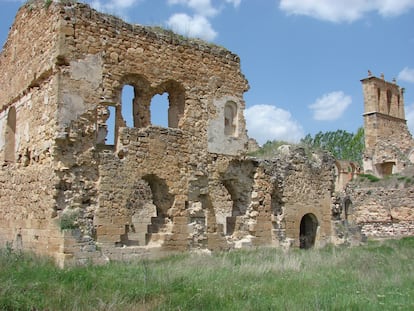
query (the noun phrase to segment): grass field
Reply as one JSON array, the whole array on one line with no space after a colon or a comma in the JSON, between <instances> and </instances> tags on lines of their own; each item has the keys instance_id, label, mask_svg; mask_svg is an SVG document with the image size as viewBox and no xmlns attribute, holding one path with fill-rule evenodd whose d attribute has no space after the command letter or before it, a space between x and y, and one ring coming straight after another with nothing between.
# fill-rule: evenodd
<instances>
[{"instance_id":1,"label":"grass field","mask_svg":"<svg viewBox=\"0 0 414 311\"><path fill-rule=\"evenodd\" d=\"M0 310L365 310L414 310L414 237L400 240L377 242L370 242L364 246L352 248L338 248L330 247L320 250L292 250L285 253L280 250L270 248L205 255L185 254L154 261L139 261L131 263L113 263L103 266L93 266L59 269L48 260L4 249L0 253Z\"/></svg>"}]
</instances>

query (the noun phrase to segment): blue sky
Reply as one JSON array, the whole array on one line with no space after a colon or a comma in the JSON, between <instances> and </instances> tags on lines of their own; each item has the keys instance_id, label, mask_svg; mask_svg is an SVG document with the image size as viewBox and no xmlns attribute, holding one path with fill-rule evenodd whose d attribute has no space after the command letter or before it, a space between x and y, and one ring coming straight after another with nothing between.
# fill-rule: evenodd
<instances>
[{"instance_id":1,"label":"blue sky","mask_svg":"<svg viewBox=\"0 0 414 311\"><path fill-rule=\"evenodd\" d=\"M245 93L246 109L245 113L249 135L261 143L275 139L296 142L305 135L340 129L355 132L363 123L363 97L360 79L367 77L367 70L379 77L382 72L387 80L397 79L397 83L406 89L405 96L406 116L410 130L414 133L414 0L213 0L83 0L102 12L114 14L132 23L162 26L187 36L198 37L225 47L240 56L242 70L250 85L250 90ZM19 7L23 2L19 0L0 0L0 45L4 43L10 26Z\"/></svg>"}]
</instances>

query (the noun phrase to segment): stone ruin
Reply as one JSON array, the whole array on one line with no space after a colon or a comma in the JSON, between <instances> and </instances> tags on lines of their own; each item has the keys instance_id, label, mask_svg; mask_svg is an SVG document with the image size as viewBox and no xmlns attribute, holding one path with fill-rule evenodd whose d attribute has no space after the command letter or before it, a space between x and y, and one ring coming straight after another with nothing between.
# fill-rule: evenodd
<instances>
[{"instance_id":1,"label":"stone ruin","mask_svg":"<svg viewBox=\"0 0 414 311\"><path fill-rule=\"evenodd\" d=\"M377 176L382 177L393 174L400 173L408 166L414 164L414 142L406 124L404 105L404 89L399 87L394 79L392 82L385 81L383 73L380 78L373 76L370 71L367 78L361 80L363 86L364 100L364 121L365 137L364 172L373 174Z\"/></svg>"},{"instance_id":2,"label":"stone ruin","mask_svg":"<svg viewBox=\"0 0 414 311\"><path fill-rule=\"evenodd\" d=\"M118 18L97 12L85 4L61 1L46 6L44 1L31 1L20 8L0 56L0 155L2 162L0 173L0 244L51 256L61 265L160 256L174 252L206 250L210 251L262 246L310 248L349 241L348 233L360 240L358 218L353 216L359 207L349 195L337 196L358 171L349 172L348 163L336 161L328 154L310 153L304 149L284 145L272 160L262 160L247 156L251 143L246 132L243 94L250 88L241 71L239 57L224 48L196 40L185 38L161 29L128 24ZM151 101L154 95L168 93L168 127L151 125ZM126 85L134 89L134 99L130 102L122 102L122 92Z\"/></svg>"}]
</instances>

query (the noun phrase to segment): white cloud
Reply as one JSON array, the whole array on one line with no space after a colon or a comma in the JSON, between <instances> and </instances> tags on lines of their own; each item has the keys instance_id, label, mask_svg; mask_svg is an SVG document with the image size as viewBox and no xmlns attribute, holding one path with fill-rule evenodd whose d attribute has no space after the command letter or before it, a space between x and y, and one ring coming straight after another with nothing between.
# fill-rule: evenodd
<instances>
[{"instance_id":1,"label":"white cloud","mask_svg":"<svg viewBox=\"0 0 414 311\"><path fill-rule=\"evenodd\" d=\"M335 120L341 117L345 110L350 105L352 101L351 97L346 95L341 91L336 91L324 95L316 100L315 102L308 107L313 111L313 118L316 120Z\"/></svg>"},{"instance_id":2,"label":"white cloud","mask_svg":"<svg viewBox=\"0 0 414 311\"><path fill-rule=\"evenodd\" d=\"M414 0L334 0L280 0L280 9L288 14L309 16L318 19L333 22L352 22L362 18L367 12L376 12L385 17L401 15L409 10L414 8Z\"/></svg>"},{"instance_id":3,"label":"white cloud","mask_svg":"<svg viewBox=\"0 0 414 311\"><path fill-rule=\"evenodd\" d=\"M234 4L232 5L236 8L240 6L241 0L226 0L226 3Z\"/></svg>"},{"instance_id":4,"label":"white cloud","mask_svg":"<svg viewBox=\"0 0 414 311\"><path fill-rule=\"evenodd\" d=\"M232 5L236 8L239 6L242 0L222 0L222 5L217 8L213 5L212 0L167 0L168 5L181 5L188 8L194 12L193 16L183 13L178 13L171 16L167 22L167 25L174 31L190 37L197 37L209 41L214 40L218 34L213 28L209 19L219 14L220 12L226 4Z\"/></svg>"},{"instance_id":5,"label":"white cloud","mask_svg":"<svg viewBox=\"0 0 414 311\"><path fill-rule=\"evenodd\" d=\"M406 67L398 74L398 79L406 82L413 83L414 83L414 69L413 69Z\"/></svg>"},{"instance_id":6,"label":"white cloud","mask_svg":"<svg viewBox=\"0 0 414 311\"><path fill-rule=\"evenodd\" d=\"M186 14L182 13L172 15L167 22L167 24L173 31L181 34L186 36L199 38L204 40L211 41L217 36L217 32L213 29L209 21L206 17L200 15L196 15L192 17Z\"/></svg>"},{"instance_id":7,"label":"white cloud","mask_svg":"<svg viewBox=\"0 0 414 311\"><path fill-rule=\"evenodd\" d=\"M414 134L414 103L406 107L406 118L408 127L411 133Z\"/></svg>"},{"instance_id":8,"label":"white cloud","mask_svg":"<svg viewBox=\"0 0 414 311\"><path fill-rule=\"evenodd\" d=\"M378 7L377 9L379 13L383 16L396 16L400 15L404 13L408 10L414 8L414 1L412 0L381 0L379 1L378 2Z\"/></svg>"},{"instance_id":9,"label":"white cloud","mask_svg":"<svg viewBox=\"0 0 414 311\"><path fill-rule=\"evenodd\" d=\"M180 4L188 7L195 11L197 15L203 16L210 17L217 15L219 11L215 8L213 6L211 2L211 0L168 0L168 4L174 5L175 4Z\"/></svg>"},{"instance_id":10,"label":"white cloud","mask_svg":"<svg viewBox=\"0 0 414 311\"><path fill-rule=\"evenodd\" d=\"M102 12L115 13L123 15L124 12L128 9L134 6L140 2L142 0L94 0L90 1L85 1L85 2L90 4L91 6L97 10Z\"/></svg>"},{"instance_id":11,"label":"white cloud","mask_svg":"<svg viewBox=\"0 0 414 311\"><path fill-rule=\"evenodd\" d=\"M245 110L245 115L247 126L249 136L255 139L261 145L270 140L281 140L289 142L298 142L304 135L303 129L297 121L293 119L289 111L284 110L271 105L255 105Z\"/></svg>"}]
</instances>

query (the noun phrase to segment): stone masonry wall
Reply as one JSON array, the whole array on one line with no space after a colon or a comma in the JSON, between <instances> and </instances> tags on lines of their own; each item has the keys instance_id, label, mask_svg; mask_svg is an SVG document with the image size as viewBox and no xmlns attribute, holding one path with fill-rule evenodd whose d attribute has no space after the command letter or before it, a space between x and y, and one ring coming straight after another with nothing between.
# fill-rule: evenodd
<instances>
[{"instance_id":1,"label":"stone masonry wall","mask_svg":"<svg viewBox=\"0 0 414 311\"><path fill-rule=\"evenodd\" d=\"M37 5L32 6L27 4L20 7L15 20L22 21L14 23L9 32L8 40L3 47L0 57L0 75L1 79L0 88L0 113L11 106L18 98L31 91L32 88L40 85L46 79L51 76L54 69L54 65L60 60L57 58L61 35L59 30L60 24L60 19L57 19L55 15L45 8L40 10Z\"/></svg>"},{"instance_id":2,"label":"stone masonry wall","mask_svg":"<svg viewBox=\"0 0 414 311\"><path fill-rule=\"evenodd\" d=\"M350 214L353 222L360 226L362 234L369 238L397 238L414 235L414 188L412 184L411 177L395 177L392 179L376 182L370 185L365 184L351 183L347 188L346 192L352 202Z\"/></svg>"},{"instance_id":3,"label":"stone masonry wall","mask_svg":"<svg viewBox=\"0 0 414 311\"><path fill-rule=\"evenodd\" d=\"M384 77L379 78L370 75L366 78L361 80L364 94L364 119L365 141L364 164L364 171L381 177L393 173L400 173L406 166L411 165L410 156L414 148L414 142L406 124L404 106L404 90L397 85L395 81L391 82L385 81Z\"/></svg>"},{"instance_id":4,"label":"stone masonry wall","mask_svg":"<svg viewBox=\"0 0 414 311\"><path fill-rule=\"evenodd\" d=\"M47 9L41 1L32 1L30 7L24 6L19 12L1 57L0 72L10 81L21 75L23 80L0 93L0 98L5 104L0 112L2 155L5 163L0 173L0 225L0 243L12 242L18 247L55 256L60 264L104 261L108 259L129 259L142 256L157 256L162 253L200 249L215 250L263 245L286 246L302 246L303 239L309 240L305 246L324 245L331 239L331 199L334 181L334 161L329 156L312 154L309 159L304 151L285 149L280 157L268 162L246 157L248 142L245 126L243 93L248 90L248 84L241 72L239 57L225 49L200 41L186 39L167 31L126 23L115 17L99 13L83 4L53 2ZM150 104L153 96L167 92L169 103L169 123L167 127L152 126ZM134 87L133 103L122 103L122 89L126 84ZM37 25L38 41L32 46L30 40L31 29L23 25ZM19 50L20 63L13 62L13 49ZM122 107L128 104L132 106L132 115L126 115ZM110 130L115 138L113 144L108 142ZM107 120L113 116L113 130Z\"/></svg>"},{"instance_id":5,"label":"stone masonry wall","mask_svg":"<svg viewBox=\"0 0 414 311\"><path fill-rule=\"evenodd\" d=\"M0 245L10 244L15 247L33 250L44 254L53 255L59 252L61 241L61 234L57 217L57 206L56 202L58 178L55 173L55 165L53 161L54 151L55 123L54 118L56 107L56 96L54 92L56 81L53 76L37 86L33 86L29 92L9 103L9 108L0 112L0 164ZM8 129L8 118L13 110L15 111L15 129L11 135L7 135Z\"/></svg>"},{"instance_id":6,"label":"stone masonry wall","mask_svg":"<svg viewBox=\"0 0 414 311\"><path fill-rule=\"evenodd\" d=\"M63 239L56 213L56 187L58 180L55 174L53 161L55 130L55 119L57 96L56 92L58 80L54 75L57 52L59 41L58 20L46 10L34 10L29 6L25 5L18 11L16 19L25 21L14 23L9 32L9 37L0 54L0 161L2 165L0 172L0 245L8 244L15 248L31 250L40 253L54 256L60 252Z\"/></svg>"},{"instance_id":7,"label":"stone masonry wall","mask_svg":"<svg viewBox=\"0 0 414 311\"><path fill-rule=\"evenodd\" d=\"M158 225L164 227L169 226L167 236L160 237L160 232L152 233L146 227L159 226L151 223L151 218L156 218L157 214L151 201L142 205L149 207L150 211L138 211L139 215L146 214L146 220L135 221L135 214L125 209L128 199L136 190L134 185L141 183L143 178L155 178L157 182L164 183L172 200L173 209L184 209L188 190L187 180L196 174L206 175L207 143L207 128L209 120L220 117L213 102L232 93L231 99L239 105L238 122L240 137L228 145L233 154L243 150L246 139L242 114L244 107L242 94L247 88L247 84L239 69L238 57L223 49L201 43L179 39L175 34L156 32L141 26L130 25L113 17L97 13L86 6L79 5L75 8L66 8L65 15L66 27L73 27L73 32L66 33L65 48L61 52L68 67L62 67L61 79L63 86L60 98L62 137L71 137L73 144L61 143L65 159L72 153L71 160L67 161L69 169L62 178L73 175L71 165L75 164L78 178L96 185L99 198L80 208L92 211L96 205L95 213L88 213L88 221L81 226L91 235L95 232L98 243L131 244L146 246L150 235L163 239L167 248L180 250L185 236L179 227L182 220L187 227L187 212L175 214L173 223ZM97 145L96 136L90 125L96 125L97 110L113 104L117 110L116 145L113 150L114 154L97 155L99 169L87 162L80 164L77 159L79 154L87 153ZM178 129L164 129L148 128L149 122L145 106L153 95L167 91L171 99L178 87L183 93L185 107L177 125ZM125 128L127 116L119 114L121 106L121 91L124 84L134 85L139 103L136 108L141 115L134 128ZM75 196L85 196L71 191L64 194L65 202L71 202ZM159 221L173 221L171 216ZM75 113L66 107L76 107ZM183 248L189 248L185 241ZM107 185L106 180L112 184Z\"/></svg>"},{"instance_id":8,"label":"stone masonry wall","mask_svg":"<svg viewBox=\"0 0 414 311\"><path fill-rule=\"evenodd\" d=\"M331 211L332 203L332 197L334 189L334 159L325 154L306 154L305 150L299 149L290 151L284 150L279 157L274 160L270 168L271 176L270 180L274 180L274 188L269 192L272 196L271 207L274 233L279 239L278 244L291 243L295 246L299 246L300 225L305 215L313 215L317 221L318 229L315 244L321 246L331 242L332 232L332 215Z\"/></svg>"}]
</instances>

